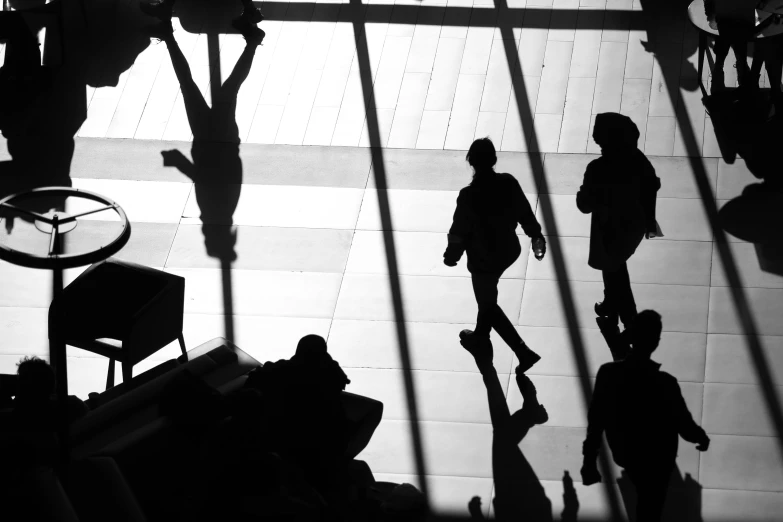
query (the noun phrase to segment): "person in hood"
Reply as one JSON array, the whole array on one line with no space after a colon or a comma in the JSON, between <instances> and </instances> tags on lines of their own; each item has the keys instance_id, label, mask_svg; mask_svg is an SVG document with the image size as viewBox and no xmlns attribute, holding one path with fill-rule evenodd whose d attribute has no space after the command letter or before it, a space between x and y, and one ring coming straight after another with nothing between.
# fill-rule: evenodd
<instances>
[{"instance_id":1,"label":"person in hood","mask_svg":"<svg viewBox=\"0 0 783 522\"><path fill-rule=\"evenodd\" d=\"M582 185L576 196L577 207L584 214L592 213L588 265L601 271L604 284L604 301L595 305L596 314L616 324L619 317L627 329L631 327L637 311L626 263L634 253L644 237L655 237L657 225L655 217L656 196L661 184L651 163L637 147L639 132L632 120L626 116L615 113L603 113L597 115L592 138L601 148L602 156L588 164Z\"/></svg>"},{"instance_id":2,"label":"person in hood","mask_svg":"<svg viewBox=\"0 0 783 522\"><path fill-rule=\"evenodd\" d=\"M521 252L520 242L515 231L518 223L522 226L523 232L533 240L533 248L537 259L541 260L545 254L546 243L534 213L519 183L510 173L495 173L494 168L497 158L494 146L488 137L474 140L465 158L474 170L472 182L460 191L452 225L448 234L448 245L444 254L444 264L451 267L456 266L463 253L467 253L467 267L470 273L478 310L476 330L462 330L459 338L472 346L481 343L489 343L489 335L492 327L515 353L519 361L518 372L523 373L540 360L540 356L528 347L498 304L498 285L500 277L518 258Z\"/></svg>"},{"instance_id":3,"label":"person in hood","mask_svg":"<svg viewBox=\"0 0 783 522\"><path fill-rule=\"evenodd\" d=\"M584 463L581 472L584 485L588 486L602 481L596 462L604 431L615 463L624 469L637 491L637 522L660 521L670 478L674 469L678 450L679 437L696 444L699 451L707 451L710 441L704 430L696 424L682 396L677 380L671 375L660 370L660 364L651 360L651 355L659 345L662 328L661 316L656 311L646 310L638 314L631 336L631 348L625 359L602 365L597 374L592 400L589 408L587 434L583 446Z\"/></svg>"}]
</instances>

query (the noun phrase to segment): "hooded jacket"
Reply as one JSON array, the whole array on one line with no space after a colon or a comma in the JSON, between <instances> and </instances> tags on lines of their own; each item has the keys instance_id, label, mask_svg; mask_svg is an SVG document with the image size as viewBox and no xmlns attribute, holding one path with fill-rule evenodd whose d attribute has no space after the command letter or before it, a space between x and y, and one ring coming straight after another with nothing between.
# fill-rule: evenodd
<instances>
[{"instance_id":1,"label":"hooded jacket","mask_svg":"<svg viewBox=\"0 0 783 522\"><path fill-rule=\"evenodd\" d=\"M582 213L592 213L588 265L597 270L614 270L631 257L643 239L646 232L655 230L655 211L657 192L661 186L660 180L655 174L655 170L641 151L633 147L606 152L588 165L582 185L576 197L577 206Z\"/></svg>"},{"instance_id":2,"label":"hooded jacket","mask_svg":"<svg viewBox=\"0 0 783 522\"><path fill-rule=\"evenodd\" d=\"M452 225L448 234L448 244L444 257L446 261L457 262L464 252L468 255L468 269L471 273L478 272L501 272L509 267L520 256L521 248L516 232L517 222L521 225L526 235L532 238L543 237L534 213L517 180L510 174L506 173L476 174L472 183L460 191Z\"/></svg>"},{"instance_id":3,"label":"hooded jacket","mask_svg":"<svg viewBox=\"0 0 783 522\"><path fill-rule=\"evenodd\" d=\"M677 380L668 373L660 371L660 364L647 358L635 356L633 352L624 360L602 365L597 376L592 401L589 409L587 435L583 445L585 459L596 459L601 443L601 436L604 431L615 462L622 467L644 467L673 465L677 456L679 436L692 443L700 443L706 439L706 433L694 421L682 396Z\"/></svg>"}]
</instances>

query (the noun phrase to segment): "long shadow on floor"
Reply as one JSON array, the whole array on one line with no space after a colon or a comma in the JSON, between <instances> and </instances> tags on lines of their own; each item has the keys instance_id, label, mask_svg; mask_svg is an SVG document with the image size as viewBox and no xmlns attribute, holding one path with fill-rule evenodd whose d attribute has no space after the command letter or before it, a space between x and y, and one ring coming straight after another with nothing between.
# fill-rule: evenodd
<instances>
[{"instance_id":1,"label":"long shadow on floor","mask_svg":"<svg viewBox=\"0 0 783 522\"><path fill-rule=\"evenodd\" d=\"M706 98L705 102L710 112L723 158L727 163L733 164L738 156L743 159L748 169L760 182L747 185L740 195L722 205L719 211L719 225L730 235L747 242L753 243L760 268L765 272L783 276L783 233L779 227L783 214L783 176L780 170L779 146L783 138L783 118L767 119L769 105L764 91L748 101L737 101L732 92Z\"/></svg>"},{"instance_id":2,"label":"long shadow on floor","mask_svg":"<svg viewBox=\"0 0 783 522\"><path fill-rule=\"evenodd\" d=\"M524 402L522 409L511 414L496 370L490 361L479 366L487 392L490 413L493 429L492 457L495 497L493 501L495 519L502 522L507 521L533 520L543 522L552 521L552 504L534 471L522 452L519 445L532 427L546 421L546 412L538 402L534 385L526 375L520 374L516 376L516 382L520 389ZM468 506L474 519L482 519L479 497L474 497ZM572 498L576 502L575 490Z\"/></svg>"},{"instance_id":3,"label":"long shadow on floor","mask_svg":"<svg viewBox=\"0 0 783 522\"><path fill-rule=\"evenodd\" d=\"M259 41L248 41L232 72L222 85L212 85L212 108L208 105L192 76L190 66L170 31L170 26L161 25L156 28L157 35L166 43L181 90L190 127L193 134L191 153L192 161L177 149L162 152L164 166L174 166L193 181L196 201L201 212L202 229L207 255L221 260L225 326L224 336L228 339L234 339L233 316L233 296L230 272L231 263L238 258L235 249L237 231L233 224L233 216L240 197L243 175L242 162L239 153L240 138L235 116L238 92L243 82L248 77ZM220 83L219 73L213 81Z\"/></svg>"},{"instance_id":4,"label":"long shadow on floor","mask_svg":"<svg viewBox=\"0 0 783 522\"><path fill-rule=\"evenodd\" d=\"M85 27L85 21L77 2L66 2L63 6L64 44L62 65L48 68L32 86L3 78L3 116L0 120L0 130L6 139L10 160L0 162L0 198L19 192L46 186L71 186L71 162L74 151L74 137L87 118L87 87L118 86L122 73L130 69L137 57L149 44L149 39L140 32L142 18L126 6L113 1L91 7L88 15L89 25ZM63 202L59 201L42 201L38 207L27 209L43 212L56 208L61 209ZM9 233L13 228L13 219L22 217L6 215L5 226ZM46 45L60 45L48 38ZM5 51L9 52L14 43L9 42Z\"/></svg>"}]
</instances>

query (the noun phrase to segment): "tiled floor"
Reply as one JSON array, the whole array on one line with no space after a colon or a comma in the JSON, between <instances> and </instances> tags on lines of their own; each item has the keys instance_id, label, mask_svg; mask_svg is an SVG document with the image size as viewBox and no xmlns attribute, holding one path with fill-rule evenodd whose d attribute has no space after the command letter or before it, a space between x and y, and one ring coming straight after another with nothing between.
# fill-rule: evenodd
<instances>
[{"instance_id":1,"label":"tiled floor","mask_svg":"<svg viewBox=\"0 0 783 522\"><path fill-rule=\"evenodd\" d=\"M783 509L781 446L759 375L771 376L770 394L783 398L783 276L763 269L756 247L729 235L727 245L718 244L707 210L739 196L754 179L741 158L729 165L720 156L695 84L695 35L682 14L675 16L652 0L514 0L500 17L487 0L372 2L362 14L371 70L358 63L350 3L265 3L265 39L238 94L236 113L242 164L240 195L231 223L220 217L206 220L215 230L235 226L237 257L225 279L218 259L207 255L193 182L175 168L164 166L160 151L178 149L188 156L192 137L178 81L164 44L140 45L126 30L117 37L135 42L132 66L117 77L82 87L89 106L77 134L70 172L74 187L95 191L119 202L133 222L133 236L118 257L182 275L187 279L185 338L190 347L225 333L224 282L231 286L234 341L262 362L290 356L298 339L309 332L323 335L352 380L349 390L384 401L385 418L363 455L379 479L418 483L380 210L388 202L417 404L432 504L444 512L467 513L468 501L477 494L487 509L492 495L491 428L483 383L470 356L457 344L457 332L474 323L476 310L464 260L453 270L441 264L457 191L470 180L463 153L475 137L489 135L502 151L497 169L517 176L549 237L550 254L541 263L532 258L523 235L523 255L500 282L500 303L527 342L544 356L530 373L551 416L548 424L533 429L520 446L544 487L556 519L563 510L564 470L575 479L581 517L610 515L603 488L578 483L586 412L569 327L583 341L590 377L611 357L593 319L592 303L601 298L600 274L586 266L589 219L576 210L574 200L586 165L599 152L589 135L595 113L617 110L632 117L641 131L640 148L648 154L663 184L657 207L665 238L644 242L629 266L638 305L663 314L665 332L656 359L680 381L687 406L712 437L711 450L701 454L682 442L678 470L699 483L702 520L778 520ZM21 354L48 355L46 331L51 275L1 262L0 267L0 372L12 372ZM190 65L195 82L209 103L211 80L226 79L245 45L240 35L199 33L197 10L180 0L175 36ZM80 397L102 387L107 364L101 357L69 348L69 387ZM380 190L372 163L361 81L371 76L386 178ZM522 400L511 374L516 361L495 336L495 363L511 408L519 408ZM98 0L92 9L114 8L116 20L137 30L150 22L137 13L135 0ZM117 227L100 214L82 222L75 248L98 243ZM750 337L734 303L747 299L757 337ZM173 344L136 367L139 372L177 354ZM566 288L574 300L576 323L569 324L559 288ZM18 222L10 238L31 246L34 233ZM737 266L742 286L730 289L725 267ZM557 277L554 254L563 256L567 278ZM82 270L66 271L66 284ZM749 348L758 341L758 358Z\"/></svg>"}]
</instances>

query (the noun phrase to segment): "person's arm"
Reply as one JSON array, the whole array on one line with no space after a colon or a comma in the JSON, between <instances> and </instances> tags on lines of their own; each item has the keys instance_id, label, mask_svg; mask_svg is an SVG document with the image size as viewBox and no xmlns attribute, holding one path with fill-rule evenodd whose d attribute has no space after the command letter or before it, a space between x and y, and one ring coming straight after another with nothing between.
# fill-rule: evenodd
<instances>
[{"instance_id":1,"label":"person's arm","mask_svg":"<svg viewBox=\"0 0 783 522\"><path fill-rule=\"evenodd\" d=\"M450 266L455 266L465 251L470 235L472 227L470 212L467 205L465 193L461 191L457 199L457 206L454 215L452 225L448 233L448 244L444 256L444 263Z\"/></svg>"},{"instance_id":2,"label":"person's arm","mask_svg":"<svg viewBox=\"0 0 783 522\"><path fill-rule=\"evenodd\" d=\"M595 199L593 178L593 174L591 169L591 165L588 166L583 179L583 183L580 188L576 196L576 201L577 207L582 213L587 214L591 213L595 208L596 203Z\"/></svg>"},{"instance_id":3,"label":"person's arm","mask_svg":"<svg viewBox=\"0 0 783 522\"><path fill-rule=\"evenodd\" d=\"M697 449L701 451L705 451L709 445L710 440L706 433L694 420L683 397L678 383L674 377L670 376L666 376L668 383L667 387L670 403L676 419L678 433L686 441L699 445Z\"/></svg>"},{"instance_id":4,"label":"person's arm","mask_svg":"<svg viewBox=\"0 0 783 522\"><path fill-rule=\"evenodd\" d=\"M661 180L656 176L655 171L651 164L645 159L645 165L642 176L642 206L644 211L646 222L646 233L655 233L656 229L656 207L657 193L661 187Z\"/></svg>"},{"instance_id":5,"label":"person's arm","mask_svg":"<svg viewBox=\"0 0 783 522\"><path fill-rule=\"evenodd\" d=\"M512 177L512 203L516 220L521 226L526 235L532 239L543 238L541 226L538 222L530 204L525 195L518 181Z\"/></svg>"}]
</instances>

